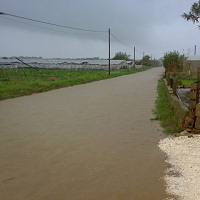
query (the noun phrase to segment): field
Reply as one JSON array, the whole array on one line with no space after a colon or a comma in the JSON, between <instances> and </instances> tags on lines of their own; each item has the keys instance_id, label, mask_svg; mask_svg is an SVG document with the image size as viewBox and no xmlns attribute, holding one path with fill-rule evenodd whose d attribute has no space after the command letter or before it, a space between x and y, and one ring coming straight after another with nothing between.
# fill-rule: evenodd
<instances>
[{"instance_id":1,"label":"field","mask_svg":"<svg viewBox=\"0 0 200 200\"><path fill-rule=\"evenodd\" d=\"M22 96L47 91L58 88L71 86L74 85L87 83L99 80L111 78L123 75L130 74L142 71L149 69L149 67L142 67L144 68L127 70L112 71L109 76L108 71L98 70L74 70L54 69L50 69L28 68L0 68L0 100Z\"/></svg>"}]
</instances>

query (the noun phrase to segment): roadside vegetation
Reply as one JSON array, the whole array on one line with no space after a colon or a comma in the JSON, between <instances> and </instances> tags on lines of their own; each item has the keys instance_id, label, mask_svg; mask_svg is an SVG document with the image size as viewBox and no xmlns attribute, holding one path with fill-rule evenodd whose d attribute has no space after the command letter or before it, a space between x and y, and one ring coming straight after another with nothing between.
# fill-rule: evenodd
<instances>
[{"instance_id":1,"label":"roadside vegetation","mask_svg":"<svg viewBox=\"0 0 200 200\"><path fill-rule=\"evenodd\" d=\"M197 74L193 74L189 75L180 74L179 76L178 74L178 84L181 85L187 86L191 86L191 84L197 81Z\"/></svg>"},{"instance_id":2,"label":"roadside vegetation","mask_svg":"<svg viewBox=\"0 0 200 200\"><path fill-rule=\"evenodd\" d=\"M160 79L157 86L158 96L155 102L155 108L153 111L156 120L160 120L161 124L161 125L164 129L164 133L168 134L170 135L181 131L181 127L180 127L178 122L178 118L169 101L166 90L164 81ZM165 75L167 75L170 71L170 76L174 77L178 77L178 84L184 84L187 82L185 78L186 77L181 76L181 72L183 68L183 63L186 58L184 55L180 55L178 51L173 51L171 52L166 52L163 57L162 62L165 69ZM192 77L188 77L188 81L190 78Z\"/></svg>"},{"instance_id":3,"label":"roadside vegetation","mask_svg":"<svg viewBox=\"0 0 200 200\"><path fill-rule=\"evenodd\" d=\"M159 80L157 87L158 95L158 96L155 102L155 108L153 111L155 118L152 120L160 120L161 124L161 125L164 129L164 133L171 135L172 134L177 133L181 131L181 129L178 123L178 118L175 112L172 108L169 101L163 80Z\"/></svg>"},{"instance_id":4,"label":"roadside vegetation","mask_svg":"<svg viewBox=\"0 0 200 200\"><path fill-rule=\"evenodd\" d=\"M129 55L125 52L126 53L122 52L117 52L113 58L111 59L114 60L123 60L130 61L131 59L130 60L130 55Z\"/></svg>"},{"instance_id":5,"label":"roadside vegetation","mask_svg":"<svg viewBox=\"0 0 200 200\"><path fill-rule=\"evenodd\" d=\"M163 65L165 69L166 73L171 72L179 72L183 70L183 63L185 59L186 61L186 57L183 55L179 54L179 52L178 51L174 51L172 52L167 52L165 53L162 61L163 63Z\"/></svg>"},{"instance_id":6,"label":"roadside vegetation","mask_svg":"<svg viewBox=\"0 0 200 200\"><path fill-rule=\"evenodd\" d=\"M136 63L136 64L145 66L160 67L162 66L162 61L160 60L153 59L148 55L144 55L144 56L141 60L137 60ZM117 52L113 58L111 59L114 60L119 60L134 61L130 59L130 55L129 55L125 52Z\"/></svg>"},{"instance_id":7,"label":"roadside vegetation","mask_svg":"<svg viewBox=\"0 0 200 200\"><path fill-rule=\"evenodd\" d=\"M142 67L144 68L126 70L112 71L109 76L107 71L95 70L75 70L53 69L43 69L27 68L5 69L0 69L0 100L22 96L31 94L36 93L48 91L54 89L92 82L95 81L112 78L124 75L131 74L149 69L149 67Z\"/></svg>"}]
</instances>

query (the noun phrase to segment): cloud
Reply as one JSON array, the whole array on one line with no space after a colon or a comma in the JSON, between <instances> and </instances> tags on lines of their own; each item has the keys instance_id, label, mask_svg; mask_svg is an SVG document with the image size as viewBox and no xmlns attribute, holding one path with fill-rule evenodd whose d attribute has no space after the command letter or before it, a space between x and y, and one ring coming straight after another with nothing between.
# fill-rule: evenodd
<instances>
[{"instance_id":1,"label":"cloud","mask_svg":"<svg viewBox=\"0 0 200 200\"><path fill-rule=\"evenodd\" d=\"M158 58L162 56L165 51L169 51L175 49L180 50L190 48L199 43L199 30L196 25L183 20L180 15L184 12L188 12L194 0L179 0L175 1L171 0L166 1L162 0L86 0L61 0L57 1L53 0L20 0L16 1L10 0L0 0L1 11L27 17L64 25L86 29L103 30L107 31L110 27L112 33L118 38L126 44L136 46L137 52L137 56L141 57L143 53L151 55ZM2 18L0 18L0 24L1 28L0 37L1 47L0 52L0 56L22 55L27 56L60 57L91 57L96 56L108 58L108 33L94 33L82 32L43 25L21 20L21 22L29 23L35 25L67 32L65 33L42 29L38 27L31 26ZM112 56L119 51L125 51L129 54L132 54L132 50L119 43L116 39L112 37ZM20 20L11 17L6 18Z\"/></svg>"}]
</instances>

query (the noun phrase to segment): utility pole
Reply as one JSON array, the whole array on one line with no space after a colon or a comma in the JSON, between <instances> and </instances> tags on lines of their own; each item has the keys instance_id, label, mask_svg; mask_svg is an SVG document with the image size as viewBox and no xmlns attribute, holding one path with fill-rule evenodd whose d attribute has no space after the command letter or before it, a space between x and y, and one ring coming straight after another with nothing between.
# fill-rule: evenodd
<instances>
[{"instance_id":1,"label":"utility pole","mask_svg":"<svg viewBox=\"0 0 200 200\"><path fill-rule=\"evenodd\" d=\"M196 46L195 44L194 55L196 55Z\"/></svg>"},{"instance_id":2,"label":"utility pole","mask_svg":"<svg viewBox=\"0 0 200 200\"><path fill-rule=\"evenodd\" d=\"M135 51L135 45L134 48L134 69L135 67L135 54L136 56Z\"/></svg>"},{"instance_id":3,"label":"utility pole","mask_svg":"<svg viewBox=\"0 0 200 200\"><path fill-rule=\"evenodd\" d=\"M110 45L110 28L108 32L109 36L109 76L110 74L110 48L111 50Z\"/></svg>"},{"instance_id":4,"label":"utility pole","mask_svg":"<svg viewBox=\"0 0 200 200\"><path fill-rule=\"evenodd\" d=\"M143 50L143 60L144 58L145 52Z\"/></svg>"}]
</instances>

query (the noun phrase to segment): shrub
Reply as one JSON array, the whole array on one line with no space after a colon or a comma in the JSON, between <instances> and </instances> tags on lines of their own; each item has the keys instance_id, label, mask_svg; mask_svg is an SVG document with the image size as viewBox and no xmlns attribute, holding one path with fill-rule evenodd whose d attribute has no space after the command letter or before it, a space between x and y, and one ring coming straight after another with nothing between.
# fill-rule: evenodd
<instances>
[{"instance_id":1,"label":"shrub","mask_svg":"<svg viewBox=\"0 0 200 200\"><path fill-rule=\"evenodd\" d=\"M165 67L166 72L175 72L182 71L183 69L183 63L185 59L186 61L186 57L184 55L180 55L178 51L172 51L174 52L169 52L165 53L162 61L163 62L163 66Z\"/></svg>"}]
</instances>

